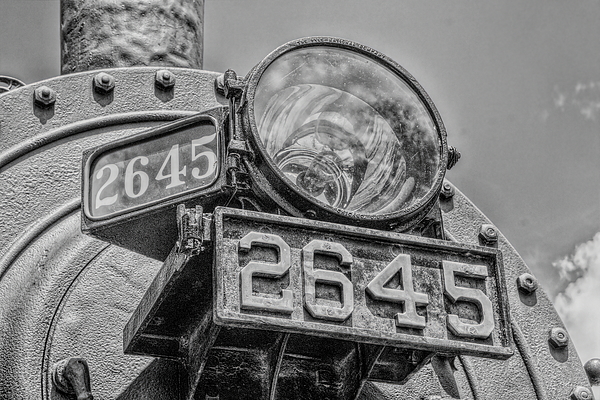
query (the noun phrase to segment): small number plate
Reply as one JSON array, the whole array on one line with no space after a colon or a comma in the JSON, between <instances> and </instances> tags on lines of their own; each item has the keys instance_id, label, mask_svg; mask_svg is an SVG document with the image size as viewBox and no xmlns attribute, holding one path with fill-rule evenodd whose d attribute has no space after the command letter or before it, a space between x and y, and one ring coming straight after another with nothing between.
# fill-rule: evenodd
<instances>
[{"instance_id":1,"label":"small number plate","mask_svg":"<svg viewBox=\"0 0 600 400\"><path fill-rule=\"evenodd\" d=\"M500 251L493 249L374 230L231 209L219 208L215 213L216 238L215 277L215 319L218 324L328 336L355 341L459 354L466 354L504 359L512 355L507 305Z\"/></svg>"},{"instance_id":2,"label":"small number plate","mask_svg":"<svg viewBox=\"0 0 600 400\"><path fill-rule=\"evenodd\" d=\"M102 147L91 156L86 163L84 178L84 209L87 216L92 219L102 219L118 215L209 187L218 179L220 164L220 147L221 123L207 113L153 129L135 136Z\"/></svg>"}]
</instances>

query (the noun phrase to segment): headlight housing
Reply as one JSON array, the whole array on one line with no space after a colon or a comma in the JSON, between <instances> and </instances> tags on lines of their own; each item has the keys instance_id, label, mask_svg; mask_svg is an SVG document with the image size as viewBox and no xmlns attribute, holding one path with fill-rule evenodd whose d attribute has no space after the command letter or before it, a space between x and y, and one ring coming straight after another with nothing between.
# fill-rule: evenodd
<instances>
[{"instance_id":1,"label":"headlight housing","mask_svg":"<svg viewBox=\"0 0 600 400\"><path fill-rule=\"evenodd\" d=\"M252 174L260 174L282 197L274 200L287 203L282 208L293 207L299 212L322 219L373 226L392 222L406 226L416 222L431 209L440 190L447 164L446 132L438 113L428 96L412 76L396 63L372 49L345 40L323 37L313 37L290 42L275 50L250 72L245 90L244 130L257 159L254 163L247 163Z\"/></svg>"}]
</instances>

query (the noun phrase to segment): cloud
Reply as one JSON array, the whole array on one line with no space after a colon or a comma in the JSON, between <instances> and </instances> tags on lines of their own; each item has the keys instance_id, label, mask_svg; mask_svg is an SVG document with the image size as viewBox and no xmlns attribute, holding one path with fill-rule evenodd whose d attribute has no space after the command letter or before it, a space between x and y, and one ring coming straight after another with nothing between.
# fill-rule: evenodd
<instances>
[{"instance_id":1,"label":"cloud","mask_svg":"<svg viewBox=\"0 0 600 400\"><path fill-rule=\"evenodd\" d=\"M558 88L558 87L555 86L553 99L555 107L564 110L564 107L566 103L567 97L565 94L560 92Z\"/></svg>"},{"instance_id":2,"label":"cloud","mask_svg":"<svg viewBox=\"0 0 600 400\"><path fill-rule=\"evenodd\" d=\"M584 363L592 358L600 358L600 231L592 239L577 246L573 254L553 263L554 267L559 271L561 278L570 281L567 287L562 292L558 294L554 301L556 309L564 322L581 359Z\"/></svg>"},{"instance_id":3,"label":"cloud","mask_svg":"<svg viewBox=\"0 0 600 400\"><path fill-rule=\"evenodd\" d=\"M553 99L554 107L563 111L570 109L576 110L587 120L594 121L598 118L600 118L600 81L591 81L587 83L578 82L573 90L569 91L563 91L557 86L554 87Z\"/></svg>"}]
</instances>

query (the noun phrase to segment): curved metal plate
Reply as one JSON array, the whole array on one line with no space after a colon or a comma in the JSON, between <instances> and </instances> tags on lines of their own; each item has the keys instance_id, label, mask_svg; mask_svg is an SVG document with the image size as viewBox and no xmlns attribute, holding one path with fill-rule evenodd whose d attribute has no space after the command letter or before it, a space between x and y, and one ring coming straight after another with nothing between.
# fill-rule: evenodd
<instances>
[{"instance_id":1,"label":"curved metal plate","mask_svg":"<svg viewBox=\"0 0 600 400\"><path fill-rule=\"evenodd\" d=\"M105 70L115 78L116 86L112 98L98 98L92 90L92 80L97 71L64 76L16 89L0 95L0 267L0 398L64 399L53 390L49 374L55 361L70 356L79 355L89 358L94 394L97 398L139 399L144 398L176 398L178 394L166 389L177 387L178 366L165 361L122 355L120 334L123 326L156 272L156 263L125 250L106 248L104 243L82 236L79 231L79 217L73 214L79 206L82 150L139 132L143 129L227 103L214 93L213 83L217 73L196 70L172 69L178 80L171 99L163 96L154 86L155 67ZM456 363L458 388L462 399L565 399L576 385L588 386L587 378L572 343L562 349L553 349L547 341L550 328L563 326L548 297L540 290L527 297L517 290L517 276L530 270L504 237L499 235L498 247L503 255L516 353L507 360L493 360L460 356ZM457 242L478 245L478 228L490 221L459 191L442 205L445 229ZM362 399L398 399L446 396L431 367L425 367L403 386L368 383L361 394ZM33 91L42 84L56 90L56 103L48 110L33 106Z\"/></svg>"}]
</instances>

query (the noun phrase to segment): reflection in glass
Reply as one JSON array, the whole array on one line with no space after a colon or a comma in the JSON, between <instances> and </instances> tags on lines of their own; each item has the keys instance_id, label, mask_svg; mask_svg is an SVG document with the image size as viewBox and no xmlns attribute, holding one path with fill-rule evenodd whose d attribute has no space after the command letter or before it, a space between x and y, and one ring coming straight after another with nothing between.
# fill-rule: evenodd
<instances>
[{"instance_id":1,"label":"reflection in glass","mask_svg":"<svg viewBox=\"0 0 600 400\"><path fill-rule=\"evenodd\" d=\"M396 75L367 57L340 48L308 47L285 53L271 64L263 74L257 87L254 103L258 134L266 151L283 174L302 191L331 207L367 215L394 213L415 203L431 189L439 166L439 141L435 126L425 107L412 90Z\"/></svg>"}]
</instances>

